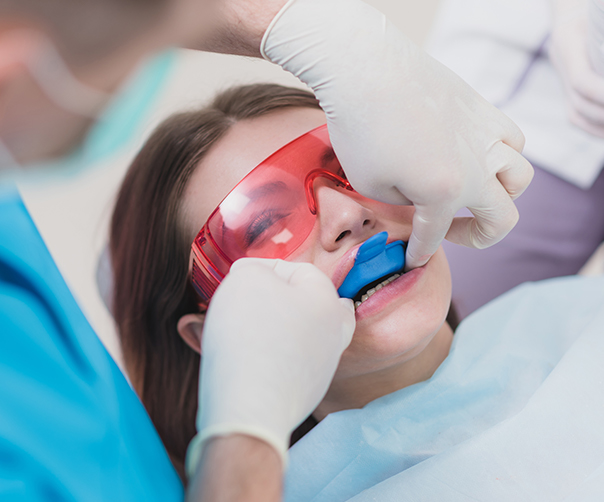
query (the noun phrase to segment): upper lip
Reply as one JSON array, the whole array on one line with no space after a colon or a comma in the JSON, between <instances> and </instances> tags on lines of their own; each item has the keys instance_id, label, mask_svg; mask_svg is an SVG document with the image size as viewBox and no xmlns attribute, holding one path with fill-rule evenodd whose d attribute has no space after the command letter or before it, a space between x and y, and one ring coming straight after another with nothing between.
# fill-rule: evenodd
<instances>
[{"instance_id":1,"label":"upper lip","mask_svg":"<svg viewBox=\"0 0 604 502\"><path fill-rule=\"evenodd\" d=\"M358 250L364 241L349 249L339 261L335 271L332 276L332 281L337 290L341 286L349 272L353 268Z\"/></svg>"},{"instance_id":2,"label":"upper lip","mask_svg":"<svg viewBox=\"0 0 604 502\"><path fill-rule=\"evenodd\" d=\"M337 290L341 286L349 272L353 268L358 250L363 243L372 236L368 236L365 240L354 246L346 252L340 260L332 276L332 281ZM386 244L402 239L398 238L394 238L389 236Z\"/></svg>"}]
</instances>

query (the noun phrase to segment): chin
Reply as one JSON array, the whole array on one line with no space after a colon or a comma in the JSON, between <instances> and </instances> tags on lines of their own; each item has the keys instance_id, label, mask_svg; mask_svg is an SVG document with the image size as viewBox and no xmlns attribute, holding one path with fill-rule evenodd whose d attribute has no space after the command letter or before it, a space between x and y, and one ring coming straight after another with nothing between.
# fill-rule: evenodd
<instances>
[{"instance_id":1,"label":"chin","mask_svg":"<svg viewBox=\"0 0 604 502\"><path fill-rule=\"evenodd\" d=\"M420 354L444 324L450 306L451 296L451 281L448 265L443 251L440 248L427 265L422 267L423 271L410 289L400 285L392 290L398 289L402 294L396 295L374 308L365 310L371 315L364 315L363 309L359 308L357 314L357 325L351 344L343 354L338 373L342 376L357 374L383 369L392 364L398 364L409 360Z\"/></svg>"}]
</instances>

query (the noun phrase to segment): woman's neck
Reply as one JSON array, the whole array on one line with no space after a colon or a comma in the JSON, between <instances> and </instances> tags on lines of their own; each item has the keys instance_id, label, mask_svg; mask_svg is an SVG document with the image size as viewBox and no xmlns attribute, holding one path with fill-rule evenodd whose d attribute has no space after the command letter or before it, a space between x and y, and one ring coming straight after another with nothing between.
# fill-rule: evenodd
<instances>
[{"instance_id":1,"label":"woman's neck","mask_svg":"<svg viewBox=\"0 0 604 502\"><path fill-rule=\"evenodd\" d=\"M333 382L326 396L312 415L319 421L330 413L347 409L356 409L361 408L373 400L411 385L429 379L448 355L451 347L453 332L449 325L445 322L438 332L422 352L412 359L378 371L353 377L345 378Z\"/></svg>"}]
</instances>

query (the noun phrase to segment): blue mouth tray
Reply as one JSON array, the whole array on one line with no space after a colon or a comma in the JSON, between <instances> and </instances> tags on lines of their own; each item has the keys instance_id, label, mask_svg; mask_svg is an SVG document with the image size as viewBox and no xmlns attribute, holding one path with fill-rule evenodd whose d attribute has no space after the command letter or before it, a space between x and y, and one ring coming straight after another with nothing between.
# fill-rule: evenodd
<instances>
[{"instance_id":1,"label":"blue mouth tray","mask_svg":"<svg viewBox=\"0 0 604 502\"><path fill-rule=\"evenodd\" d=\"M405 245L401 239L387 244L388 232L382 232L373 236L360 246L355 259L355 263L338 290L339 296L352 299L366 286L372 282L397 272L401 272L405 263Z\"/></svg>"}]
</instances>

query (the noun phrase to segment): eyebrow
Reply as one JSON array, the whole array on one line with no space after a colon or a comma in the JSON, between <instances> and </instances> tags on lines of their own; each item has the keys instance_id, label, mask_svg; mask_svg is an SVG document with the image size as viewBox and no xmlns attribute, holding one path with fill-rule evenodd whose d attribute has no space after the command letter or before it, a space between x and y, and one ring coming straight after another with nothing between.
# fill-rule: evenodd
<instances>
[{"instance_id":1,"label":"eyebrow","mask_svg":"<svg viewBox=\"0 0 604 502\"><path fill-rule=\"evenodd\" d=\"M251 198L261 197L273 194L279 191L283 191L287 189L287 184L281 181L275 182L270 182L255 188L246 195Z\"/></svg>"}]
</instances>

